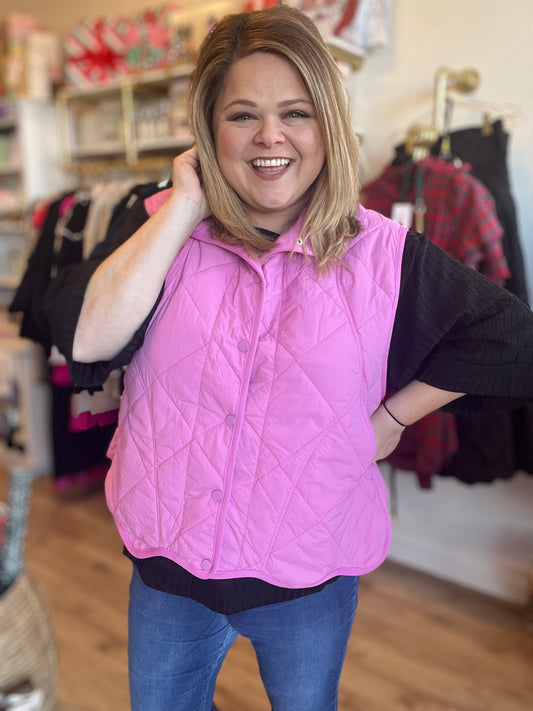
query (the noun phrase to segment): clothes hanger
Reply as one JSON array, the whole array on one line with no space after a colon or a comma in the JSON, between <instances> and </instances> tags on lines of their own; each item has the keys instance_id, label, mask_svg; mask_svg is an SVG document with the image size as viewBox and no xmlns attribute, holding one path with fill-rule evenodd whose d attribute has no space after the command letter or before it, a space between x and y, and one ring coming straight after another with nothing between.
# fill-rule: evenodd
<instances>
[{"instance_id":1,"label":"clothes hanger","mask_svg":"<svg viewBox=\"0 0 533 711\"><path fill-rule=\"evenodd\" d=\"M501 118L506 130L511 130L525 123L527 119L526 113L520 106L512 104L500 104L483 100L473 99L464 99L453 96L448 98L452 101L454 108L458 108L482 114L482 132L486 135L492 134L492 122Z\"/></svg>"}]
</instances>

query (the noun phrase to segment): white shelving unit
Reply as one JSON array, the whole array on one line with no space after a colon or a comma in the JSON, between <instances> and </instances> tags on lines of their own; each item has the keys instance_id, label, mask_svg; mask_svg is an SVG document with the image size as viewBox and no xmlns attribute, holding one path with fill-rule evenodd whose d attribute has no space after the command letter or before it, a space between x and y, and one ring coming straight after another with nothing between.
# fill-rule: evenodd
<instances>
[{"instance_id":1,"label":"white shelving unit","mask_svg":"<svg viewBox=\"0 0 533 711\"><path fill-rule=\"evenodd\" d=\"M28 226L29 211L36 200L60 190L65 184L65 177L60 165L56 116L53 102L20 100L1 103L0 126L0 309L6 306L20 281L26 260L29 235Z\"/></svg>"},{"instance_id":2,"label":"white shelving unit","mask_svg":"<svg viewBox=\"0 0 533 711\"><path fill-rule=\"evenodd\" d=\"M192 70L192 65L179 65L167 69L150 71L127 77L113 83L87 88L66 88L59 92L57 99L62 165L69 170L106 162L128 170L159 161L170 166L171 157L192 146L193 139L187 125L187 115L186 96L189 76Z\"/></svg>"},{"instance_id":3,"label":"white shelving unit","mask_svg":"<svg viewBox=\"0 0 533 711\"><path fill-rule=\"evenodd\" d=\"M15 105L5 104L0 120L0 292L7 292L16 287L16 280L19 273L19 254L23 240L23 226L21 217L23 208L22 168L20 159L18 125L18 117Z\"/></svg>"},{"instance_id":4,"label":"white shelving unit","mask_svg":"<svg viewBox=\"0 0 533 711\"><path fill-rule=\"evenodd\" d=\"M55 103L30 100L17 100L1 104L0 123L0 312L7 308L22 278L31 244L29 226L31 210L38 199L54 195L65 187L66 179L60 165ZM15 337L15 328L10 338L0 327L0 400L10 394L19 419L18 437L25 448L21 460L27 470L37 475L49 473L52 467L49 390L41 348L29 340ZM17 450L4 451L0 441L0 453L4 465Z\"/></svg>"}]
</instances>

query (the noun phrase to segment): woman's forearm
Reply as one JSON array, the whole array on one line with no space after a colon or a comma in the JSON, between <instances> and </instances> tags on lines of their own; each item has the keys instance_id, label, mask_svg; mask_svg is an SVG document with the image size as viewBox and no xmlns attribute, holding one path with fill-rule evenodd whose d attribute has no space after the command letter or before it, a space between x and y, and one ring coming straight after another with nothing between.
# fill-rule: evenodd
<instances>
[{"instance_id":1,"label":"woman's forearm","mask_svg":"<svg viewBox=\"0 0 533 711\"><path fill-rule=\"evenodd\" d=\"M440 389L417 380L413 381L390 397L386 402L386 407L399 422L406 426L412 424L428 414L463 396L466 393L459 393Z\"/></svg>"},{"instance_id":2,"label":"woman's forearm","mask_svg":"<svg viewBox=\"0 0 533 711\"><path fill-rule=\"evenodd\" d=\"M152 309L162 288L167 272L175 257L199 221L195 205L173 194L168 200L140 229L101 264L90 279L84 299L73 342L73 359L82 362L92 362L110 359L126 345Z\"/></svg>"},{"instance_id":3,"label":"woman's forearm","mask_svg":"<svg viewBox=\"0 0 533 711\"><path fill-rule=\"evenodd\" d=\"M395 449L398 444L405 427L412 424L428 414L461 397L465 394L443 390L427 384L414 380L389 398L386 402L386 407L382 402L370 419L376 436L377 446L376 460L384 459Z\"/></svg>"}]
</instances>

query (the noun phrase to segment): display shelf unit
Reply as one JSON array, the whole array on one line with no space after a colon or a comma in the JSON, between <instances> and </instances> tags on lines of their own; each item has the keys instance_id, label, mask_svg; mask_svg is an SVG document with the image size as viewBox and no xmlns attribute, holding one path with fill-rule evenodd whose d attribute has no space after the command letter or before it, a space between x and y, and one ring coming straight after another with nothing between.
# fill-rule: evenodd
<instances>
[{"instance_id":1,"label":"display shelf unit","mask_svg":"<svg viewBox=\"0 0 533 711\"><path fill-rule=\"evenodd\" d=\"M187 125L187 97L188 79L193 67L189 64L158 70L153 70L122 78L112 83L84 88L64 88L57 94L57 107L62 165L69 170L83 169L88 165L104 161L109 165L131 169L148 164L153 164L158 158L168 166L171 158L191 146L194 141Z\"/></svg>"},{"instance_id":2,"label":"display shelf unit","mask_svg":"<svg viewBox=\"0 0 533 711\"><path fill-rule=\"evenodd\" d=\"M17 215L13 209L9 208L4 210L0 209L0 293L6 299L17 287L20 281L23 260L25 252L27 230L22 212ZM0 172L0 182L4 174Z\"/></svg>"},{"instance_id":3,"label":"display shelf unit","mask_svg":"<svg viewBox=\"0 0 533 711\"><path fill-rule=\"evenodd\" d=\"M21 278L27 255L29 237L28 220L30 210L35 201L60 189L65 183L65 178L60 166L55 107L53 101L17 100L2 99L0 103L0 308L4 308L9 302Z\"/></svg>"}]
</instances>

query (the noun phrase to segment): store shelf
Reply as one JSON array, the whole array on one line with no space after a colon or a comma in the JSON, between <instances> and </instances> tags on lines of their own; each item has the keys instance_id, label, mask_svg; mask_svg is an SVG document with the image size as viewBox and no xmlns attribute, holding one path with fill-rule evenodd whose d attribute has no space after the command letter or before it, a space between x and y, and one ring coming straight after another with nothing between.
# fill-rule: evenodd
<instances>
[{"instance_id":1,"label":"store shelf","mask_svg":"<svg viewBox=\"0 0 533 711\"><path fill-rule=\"evenodd\" d=\"M189 78L194 66L189 63L166 68L147 71L129 75L119 79L101 84L91 86L79 87L64 87L58 92L57 97L59 101L66 101L78 99L84 99L117 94L129 88L141 88L139 89L154 87L158 85L167 86L173 79L184 78Z\"/></svg>"},{"instance_id":2,"label":"store shelf","mask_svg":"<svg viewBox=\"0 0 533 711\"><path fill-rule=\"evenodd\" d=\"M101 156L103 157L117 155L125 153L126 147L123 142L116 142L110 141L89 145L82 145L72 148L71 153L72 158L95 158Z\"/></svg>"},{"instance_id":3,"label":"store shelf","mask_svg":"<svg viewBox=\"0 0 533 711\"><path fill-rule=\"evenodd\" d=\"M65 178L59 168L59 156L54 103L50 101L12 100L0 99L0 310L10 299L10 293L19 285L29 243L28 210L35 200L53 193L65 184Z\"/></svg>"},{"instance_id":4,"label":"store shelf","mask_svg":"<svg viewBox=\"0 0 533 711\"><path fill-rule=\"evenodd\" d=\"M8 217L2 217L2 213L0 210L0 236L6 236L25 237L26 231L24 225L23 220L12 217L13 212L10 212Z\"/></svg>"},{"instance_id":5,"label":"store shelf","mask_svg":"<svg viewBox=\"0 0 533 711\"><path fill-rule=\"evenodd\" d=\"M177 138L172 137L138 141L137 146L139 153L145 151L155 151L179 149L189 147L194 140L191 134L190 134Z\"/></svg>"},{"instance_id":6,"label":"store shelf","mask_svg":"<svg viewBox=\"0 0 533 711\"><path fill-rule=\"evenodd\" d=\"M15 128L17 124L17 118L14 112L10 112L4 116L0 116L0 131L3 131Z\"/></svg>"},{"instance_id":7,"label":"store shelf","mask_svg":"<svg viewBox=\"0 0 533 711\"><path fill-rule=\"evenodd\" d=\"M187 126L187 96L188 78L193 68L191 64L185 64L163 69L150 71L126 77L121 80L92 87L63 89L58 94L56 105L60 124L60 141L63 165L69 170L84 169L87 160L106 159L112 157L123 161L124 166L133 170L145 157L168 155L169 159L193 145L193 138Z\"/></svg>"},{"instance_id":8,"label":"store shelf","mask_svg":"<svg viewBox=\"0 0 533 711\"><path fill-rule=\"evenodd\" d=\"M9 176L13 175L14 176L19 175L22 171L22 166L18 165L0 165L0 176Z\"/></svg>"}]
</instances>

